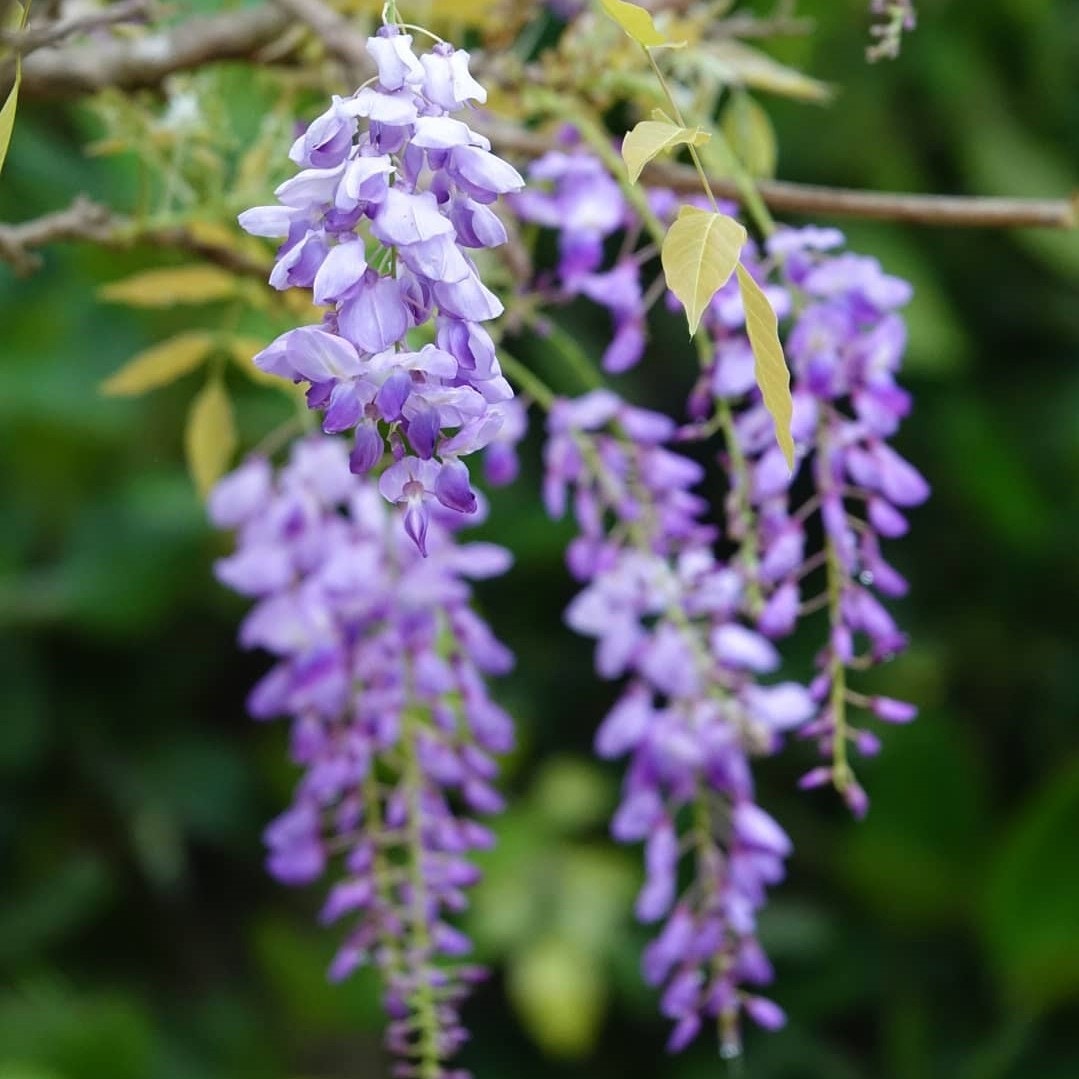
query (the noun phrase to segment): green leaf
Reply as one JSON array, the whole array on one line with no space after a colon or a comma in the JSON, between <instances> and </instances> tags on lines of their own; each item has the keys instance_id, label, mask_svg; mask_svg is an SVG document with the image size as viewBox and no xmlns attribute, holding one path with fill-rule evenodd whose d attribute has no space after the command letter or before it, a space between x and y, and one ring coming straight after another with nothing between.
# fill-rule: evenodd
<instances>
[{"instance_id":1,"label":"green leaf","mask_svg":"<svg viewBox=\"0 0 1079 1079\"><path fill-rule=\"evenodd\" d=\"M21 82L21 55L16 53L15 58L13 83L6 99L0 110L0 171L3 167L12 136L17 106L18 93ZM24 23L29 5L22 5L15 3L12 9L8 29L16 31L20 30Z\"/></svg>"},{"instance_id":2,"label":"green leaf","mask_svg":"<svg viewBox=\"0 0 1079 1079\"><path fill-rule=\"evenodd\" d=\"M706 50L696 50L699 54L694 58L699 66L708 69L725 84L760 90L796 100L815 102L827 102L834 94L828 85L797 70L780 63L764 52L740 42L725 40L712 45Z\"/></svg>"},{"instance_id":3,"label":"green leaf","mask_svg":"<svg viewBox=\"0 0 1079 1079\"><path fill-rule=\"evenodd\" d=\"M225 472L232 458L237 442L232 406L221 380L213 377L193 401L189 414L184 437L189 470L201 496L205 498L211 488Z\"/></svg>"},{"instance_id":4,"label":"green leaf","mask_svg":"<svg viewBox=\"0 0 1079 1079\"><path fill-rule=\"evenodd\" d=\"M1079 861L1070 849L1074 836L1079 835L1079 761L1075 761L1038 795L1037 799L1024 811L1003 842L989 874L983 894L983 924L989 947L1016 1006L1023 1008L1046 1008L1073 998L1079 987L1079 936L1076 932L1076 912L1079 908Z\"/></svg>"},{"instance_id":5,"label":"green leaf","mask_svg":"<svg viewBox=\"0 0 1079 1079\"><path fill-rule=\"evenodd\" d=\"M667 284L685 306L691 337L697 331L703 312L717 291L727 282L737 266L741 249L746 239L746 230L732 217L683 205L667 233L662 248L661 259Z\"/></svg>"},{"instance_id":6,"label":"green leaf","mask_svg":"<svg viewBox=\"0 0 1079 1079\"><path fill-rule=\"evenodd\" d=\"M101 392L108 396L139 396L151 390L167 385L198 367L214 346L214 338L208 333L195 331L178 335L141 352L102 383Z\"/></svg>"},{"instance_id":7,"label":"green leaf","mask_svg":"<svg viewBox=\"0 0 1079 1079\"><path fill-rule=\"evenodd\" d=\"M644 166L662 152L684 144L699 146L708 141L711 135L698 127L690 129L664 120L640 121L623 139L622 156L627 166L630 182L636 183Z\"/></svg>"},{"instance_id":8,"label":"green leaf","mask_svg":"<svg viewBox=\"0 0 1079 1079\"><path fill-rule=\"evenodd\" d=\"M594 958L584 953L574 944L559 936L549 935L533 941L514 961L509 968L509 993L524 1025L538 1044L551 1055L566 1058L581 1058L595 1046L606 1003L605 986Z\"/></svg>"},{"instance_id":9,"label":"green leaf","mask_svg":"<svg viewBox=\"0 0 1079 1079\"><path fill-rule=\"evenodd\" d=\"M775 174L777 159L777 144L775 132L768 114L752 97L744 93L736 93L723 113L722 122L723 132L731 148L750 174L756 178L772 178Z\"/></svg>"},{"instance_id":10,"label":"green leaf","mask_svg":"<svg viewBox=\"0 0 1079 1079\"><path fill-rule=\"evenodd\" d=\"M769 301L757 283L743 266L738 265L737 272L739 286L746 317L747 330L755 361L755 376L767 409L773 419L777 440L789 468L794 471L794 446L791 429L793 407L790 389L790 377L779 339L777 317Z\"/></svg>"},{"instance_id":11,"label":"green leaf","mask_svg":"<svg viewBox=\"0 0 1079 1079\"><path fill-rule=\"evenodd\" d=\"M645 47L652 47L666 44L666 38L656 30L650 13L642 8L625 0L600 0L601 5L608 16L618 24L634 41Z\"/></svg>"},{"instance_id":12,"label":"green leaf","mask_svg":"<svg viewBox=\"0 0 1079 1079\"><path fill-rule=\"evenodd\" d=\"M168 307L178 303L204 303L235 297L239 280L228 271L214 266L189 265L173 268L151 269L122 280L104 285L99 291L99 295L106 300L123 303L133 307L154 308Z\"/></svg>"}]
</instances>

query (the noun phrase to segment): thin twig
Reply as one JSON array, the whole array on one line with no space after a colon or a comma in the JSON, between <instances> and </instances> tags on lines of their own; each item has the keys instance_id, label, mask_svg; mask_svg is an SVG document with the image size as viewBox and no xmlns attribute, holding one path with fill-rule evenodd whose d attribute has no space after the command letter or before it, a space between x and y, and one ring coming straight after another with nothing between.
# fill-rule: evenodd
<instances>
[{"instance_id":1,"label":"thin twig","mask_svg":"<svg viewBox=\"0 0 1079 1079\"><path fill-rule=\"evenodd\" d=\"M101 10L64 19L33 24L22 31L0 31L0 41L25 58L39 49L53 45L77 34L100 29L121 23L132 22L144 19L149 15L150 6L147 0L123 0Z\"/></svg>"},{"instance_id":2,"label":"thin twig","mask_svg":"<svg viewBox=\"0 0 1079 1079\"><path fill-rule=\"evenodd\" d=\"M346 18L320 0L272 0L276 5L309 27L322 42L328 52L342 62L351 75L371 66L366 49L364 36L359 34Z\"/></svg>"},{"instance_id":3,"label":"thin twig","mask_svg":"<svg viewBox=\"0 0 1079 1079\"><path fill-rule=\"evenodd\" d=\"M218 61L251 58L289 29L294 20L287 11L269 3L251 8L204 17L194 17L172 28L138 38L41 49L25 59L20 93L24 98L69 99L110 87L129 90L158 86L168 75Z\"/></svg>"},{"instance_id":4,"label":"thin twig","mask_svg":"<svg viewBox=\"0 0 1079 1079\"><path fill-rule=\"evenodd\" d=\"M107 207L80 194L67 208L19 224L0 224L0 260L11 265L16 274L25 276L39 268L42 261L39 249L53 243L65 241L85 241L112 248L127 249L139 243L185 251L231 271L265 280L269 268L266 262L227 246L209 241L180 226L160 226L140 227L127 218L114 213Z\"/></svg>"},{"instance_id":5,"label":"thin twig","mask_svg":"<svg viewBox=\"0 0 1079 1079\"><path fill-rule=\"evenodd\" d=\"M39 268L42 260L36 249L58 241L85 240L107 244L115 233L115 218L108 208L80 195L68 207L19 224L0 224L0 260L9 263L18 275L26 275Z\"/></svg>"},{"instance_id":6,"label":"thin twig","mask_svg":"<svg viewBox=\"0 0 1079 1079\"><path fill-rule=\"evenodd\" d=\"M975 197L875 192L778 181L760 181L756 188L769 209L788 213L884 220L932 226L997 228L1040 228L1071 229L1079 225L1079 194L1057 199ZM541 132L484 117L475 122L502 151L533 157L558 147L555 138ZM668 188L680 193L699 193L701 181L692 167L666 163L651 163L642 174L642 181L649 185ZM734 181L710 177L714 192L722 197L738 201L739 194Z\"/></svg>"}]
</instances>

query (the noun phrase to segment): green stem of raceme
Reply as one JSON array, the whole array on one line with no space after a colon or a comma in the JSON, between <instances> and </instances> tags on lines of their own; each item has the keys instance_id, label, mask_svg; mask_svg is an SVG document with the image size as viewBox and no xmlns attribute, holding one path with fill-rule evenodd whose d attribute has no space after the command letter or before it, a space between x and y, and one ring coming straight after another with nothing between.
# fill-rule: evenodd
<instances>
[{"instance_id":1,"label":"green stem of raceme","mask_svg":"<svg viewBox=\"0 0 1079 1079\"><path fill-rule=\"evenodd\" d=\"M363 782L366 831L376 839L372 866L376 892L379 900L387 910L393 906L392 885L389 880L391 870L385 847L378 839L382 834L382 817L377 778L372 764ZM400 969L400 958L396 942L386 934L381 943L390 956L390 969L395 971Z\"/></svg>"},{"instance_id":2,"label":"green stem of raceme","mask_svg":"<svg viewBox=\"0 0 1079 1079\"><path fill-rule=\"evenodd\" d=\"M828 669L831 684L829 706L833 722L832 749L832 783L840 794L845 794L854 778L849 764L847 752L848 728L846 714L847 698L846 667L835 646L834 632L842 622L842 569L836 546L825 529L824 536L825 563L827 583L826 588L830 635ZM828 457L823 434L818 439L816 458L818 470L824 471ZM823 489L820 480L824 477L818 476L818 487Z\"/></svg>"},{"instance_id":3,"label":"green stem of raceme","mask_svg":"<svg viewBox=\"0 0 1079 1079\"><path fill-rule=\"evenodd\" d=\"M523 363L500 346L499 351L500 363L506 375L524 391L531 396L542 409L549 411L556 399L556 394L536 375Z\"/></svg>"},{"instance_id":4,"label":"green stem of raceme","mask_svg":"<svg viewBox=\"0 0 1079 1079\"><path fill-rule=\"evenodd\" d=\"M720 131L712 131L712 141L718 148L725 164L738 188L742 202L762 233L767 235L774 231L775 223L759 194L752 179L741 164ZM652 69L661 87L672 112L672 117L679 126L684 128L688 126L667 80L656 62L652 48L642 46ZM702 188L714 212L719 212L717 202L698 150L693 144L687 144L692 163L701 181Z\"/></svg>"},{"instance_id":5,"label":"green stem of raceme","mask_svg":"<svg viewBox=\"0 0 1079 1079\"><path fill-rule=\"evenodd\" d=\"M417 741L418 720L415 714L407 709L403 716L402 745L403 760L402 779L408 792L408 809L407 838L411 895L411 948L418 958L419 983L413 989L411 1001L417 1033L417 1063L419 1079L438 1079L440 1072L438 1041L438 1022L434 992L428 976L432 952L432 944L428 928L428 898L426 881L423 870L422 807L423 778L418 756Z\"/></svg>"},{"instance_id":6,"label":"green stem of raceme","mask_svg":"<svg viewBox=\"0 0 1079 1079\"><path fill-rule=\"evenodd\" d=\"M591 390L603 387L603 380L587 354L577 343L569 332L552 320L533 320L531 324L545 343L549 344L562 362L587 389Z\"/></svg>"},{"instance_id":7,"label":"green stem of raceme","mask_svg":"<svg viewBox=\"0 0 1079 1079\"><path fill-rule=\"evenodd\" d=\"M729 403L724 397L715 396L716 417L728 451L730 478L737 527L738 555L746 571L746 596L749 613L755 618L760 614L764 602L758 576L759 556L755 518L750 498L750 477L748 464L735 432L733 415ZM715 354L715 347L706 329L702 325L694 339L702 369L707 369Z\"/></svg>"},{"instance_id":8,"label":"green stem of raceme","mask_svg":"<svg viewBox=\"0 0 1079 1079\"><path fill-rule=\"evenodd\" d=\"M832 771L833 784L841 794L845 794L853 778L847 756L846 687L846 668L832 641L830 648L829 671L831 682L830 700L829 705L833 720L832 751L833 764ZM829 625L833 630L841 623L841 570L837 553L831 540L825 537Z\"/></svg>"}]
</instances>

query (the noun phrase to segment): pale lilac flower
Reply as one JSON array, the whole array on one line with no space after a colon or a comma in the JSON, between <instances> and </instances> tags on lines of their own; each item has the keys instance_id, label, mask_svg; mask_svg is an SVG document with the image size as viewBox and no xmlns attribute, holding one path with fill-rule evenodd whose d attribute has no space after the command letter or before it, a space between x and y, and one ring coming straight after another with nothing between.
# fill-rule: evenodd
<instances>
[{"instance_id":1,"label":"pale lilac flower","mask_svg":"<svg viewBox=\"0 0 1079 1079\"><path fill-rule=\"evenodd\" d=\"M295 142L289 154L302 170L276 189L281 206L253 208L240 215L240 225L257 236L285 236L269 281L277 288L312 288L314 303L328 308L321 326L289 331L254 359L263 370L309 385L308 404L323 412L326 433L356 430L352 467L361 475L378 465L387 444L416 462L445 464L481 448L497 436L512 389L503 376L490 337L480 324L500 315L503 305L481 280L470 252L503 244L507 233L489 204L524 185L517 170L491 152L489 141L449 114L487 96L468 71L469 54L442 42L417 58L410 35L386 25L367 44L378 71L377 81L348 98L337 97ZM405 507L417 544L426 530L430 499L393 497ZM405 339L412 329L435 320L438 343L413 351Z\"/></svg>"},{"instance_id":2,"label":"pale lilac flower","mask_svg":"<svg viewBox=\"0 0 1079 1079\"><path fill-rule=\"evenodd\" d=\"M392 514L373 483L350 474L345 443L320 436L295 444L289 462L275 474L265 459L252 458L216 486L209 501L214 523L237 531L237 550L217 564L219 580L255 601L241 628L241 643L271 652L276 663L251 692L248 709L258 720L287 715L292 723L291 753L302 774L291 806L265 829L269 871L283 883L304 886L332 872L334 880L321 915L323 923L346 922L345 938L329 970L334 981L369 963L381 968L385 981L389 1047L408 1061L421 1061L427 1075L455 1076L441 1067L465 1038L456 1007L479 972L460 963L471 944L447 919L467 905L466 890L480 877L468 854L491 845L491 833L472 818L500 810L496 758L512 746L512 722L487 694L486 678L509 670L513 658L469 605L469 580L501 575L511 562L507 551L487 543L459 543L452 529L479 519L479 513L440 491L439 471L463 464L406 458L383 474L380 484L392 502L413 480L392 476L393 468L417 468L417 480L437 504L423 520Z\"/></svg>"}]
</instances>

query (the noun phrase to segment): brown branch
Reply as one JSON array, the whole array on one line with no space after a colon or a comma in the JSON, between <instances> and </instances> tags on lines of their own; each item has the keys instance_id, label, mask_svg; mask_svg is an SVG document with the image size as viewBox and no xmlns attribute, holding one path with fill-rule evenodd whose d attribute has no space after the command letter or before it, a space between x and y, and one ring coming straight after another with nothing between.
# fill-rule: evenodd
<instances>
[{"instance_id":1,"label":"brown branch","mask_svg":"<svg viewBox=\"0 0 1079 1079\"><path fill-rule=\"evenodd\" d=\"M350 68L362 62L363 42L346 20L319 0L274 0L274 3L209 17L195 17L167 31L132 40L42 49L25 59L21 92L27 97L69 98L111 86L127 90L156 85L169 74L219 60L253 57L301 20ZM823 216L844 216L938 226L998 228L1075 228L1079 211L1077 199L1008 199L867 192L767 180L758 186L765 203L775 211ZM524 155L537 155L554 147L552 138L511 124L487 120L487 132L501 148ZM673 164L651 164L643 173L647 182L688 193L697 191L698 180L691 169ZM716 180L714 189L725 197L737 199L738 192L730 181Z\"/></svg>"},{"instance_id":2,"label":"brown branch","mask_svg":"<svg viewBox=\"0 0 1079 1079\"><path fill-rule=\"evenodd\" d=\"M251 58L289 28L293 20L287 11L270 4L211 16L192 18L172 28L131 40L120 40L42 49L25 59L20 94L27 98L66 99L92 93L107 87L130 90L156 86L168 75L218 61Z\"/></svg>"},{"instance_id":3,"label":"brown branch","mask_svg":"<svg viewBox=\"0 0 1079 1079\"><path fill-rule=\"evenodd\" d=\"M756 186L766 206L775 211L822 216L836 216L934 226L989 228L1039 228L1072 229L1079 223L1079 196L1054 199L956 196L876 192L779 181L760 181ZM700 193L700 181L693 169L681 165L655 164L644 171L648 182L682 192ZM733 181L713 180L715 193L738 201L738 191Z\"/></svg>"},{"instance_id":4,"label":"brown branch","mask_svg":"<svg viewBox=\"0 0 1079 1079\"><path fill-rule=\"evenodd\" d=\"M149 13L149 0L124 0L101 10L70 18L33 24L21 31L0 31L0 40L15 52L25 57L39 49L50 46L77 34L95 30L120 23L137 21L146 18Z\"/></svg>"},{"instance_id":5,"label":"brown branch","mask_svg":"<svg viewBox=\"0 0 1079 1079\"><path fill-rule=\"evenodd\" d=\"M85 240L107 244L114 235L115 219L109 209L80 195L66 208L23 223L15 224L0 224L0 260L9 263L17 274L26 275L39 268L42 260L36 249L58 241Z\"/></svg>"},{"instance_id":6,"label":"brown branch","mask_svg":"<svg viewBox=\"0 0 1079 1079\"><path fill-rule=\"evenodd\" d=\"M265 280L269 270L268 263L233 248L204 239L182 226L139 226L130 219L114 213L107 207L80 194L67 208L18 224L0 224L0 261L10 263L16 274L26 275L38 269L43 261L38 249L53 243L64 241L85 241L116 249L129 249L137 243L176 249L195 255L231 271Z\"/></svg>"},{"instance_id":7,"label":"brown branch","mask_svg":"<svg viewBox=\"0 0 1079 1079\"><path fill-rule=\"evenodd\" d=\"M769 209L790 213L881 220L932 226L999 228L1040 228L1071 229L1079 225L1079 193L1060 199L974 197L874 192L779 181L761 181L756 187ZM537 130L528 130L485 116L478 123L500 150L533 158L556 147L555 139ZM652 163L642 173L643 182L687 194L700 194L700 180L693 168L676 164ZM711 182L716 195L739 201L738 189L732 181L714 178Z\"/></svg>"},{"instance_id":8,"label":"brown branch","mask_svg":"<svg viewBox=\"0 0 1079 1079\"><path fill-rule=\"evenodd\" d=\"M287 12L310 28L321 41L329 54L340 60L351 75L370 68L371 64L365 45L365 37L359 34L346 18L320 0L272 0L278 7Z\"/></svg>"}]
</instances>

